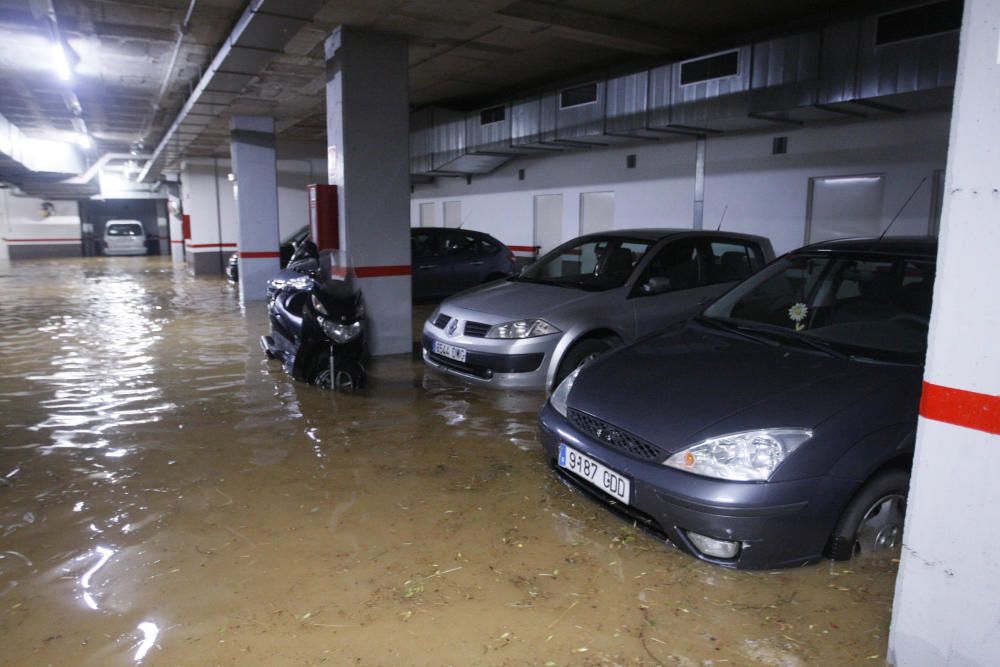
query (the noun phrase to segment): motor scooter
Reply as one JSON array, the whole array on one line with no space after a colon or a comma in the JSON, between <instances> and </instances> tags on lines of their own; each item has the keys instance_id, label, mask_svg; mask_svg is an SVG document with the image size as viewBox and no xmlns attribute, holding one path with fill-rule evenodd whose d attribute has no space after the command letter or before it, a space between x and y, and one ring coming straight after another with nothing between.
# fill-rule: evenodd
<instances>
[{"instance_id":1,"label":"motor scooter","mask_svg":"<svg viewBox=\"0 0 1000 667\"><path fill-rule=\"evenodd\" d=\"M268 308L271 333L261 337L260 344L267 357L280 360L284 368L294 379L333 390L349 390L362 388L367 380L363 362L367 354L365 308L355 274L345 253L335 250L318 251L313 241L305 240L298 243L286 268L267 282Z\"/></svg>"}]
</instances>

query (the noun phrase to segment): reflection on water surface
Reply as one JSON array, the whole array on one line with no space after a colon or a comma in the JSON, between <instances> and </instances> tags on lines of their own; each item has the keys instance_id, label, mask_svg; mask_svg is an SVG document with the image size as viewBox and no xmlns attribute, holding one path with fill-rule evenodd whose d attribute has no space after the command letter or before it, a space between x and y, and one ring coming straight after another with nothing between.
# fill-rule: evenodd
<instances>
[{"instance_id":1,"label":"reflection on water surface","mask_svg":"<svg viewBox=\"0 0 1000 667\"><path fill-rule=\"evenodd\" d=\"M219 280L193 279L159 258L94 258L0 265L0 664L169 665L181 664L554 665L620 664L741 665L881 664L896 566L891 560L763 573L737 573L703 565L629 527L560 485L542 462L533 424L542 395L478 391L424 371L419 363L399 357L373 363L371 388L362 394L334 395L293 383L260 353L256 340L266 324L262 305L241 309L235 290Z\"/></svg>"}]
</instances>

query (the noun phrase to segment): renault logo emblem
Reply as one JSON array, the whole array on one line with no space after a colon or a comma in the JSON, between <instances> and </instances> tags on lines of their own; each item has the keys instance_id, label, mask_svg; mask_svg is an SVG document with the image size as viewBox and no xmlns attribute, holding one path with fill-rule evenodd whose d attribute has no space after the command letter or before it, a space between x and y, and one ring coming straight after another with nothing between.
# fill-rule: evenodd
<instances>
[{"instance_id":1,"label":"renault logo emblem","mask_svg":"<svg viewBox=\"0 0 1000 667\"><path fill-rule=\"evenodd\" d=\"M454 337L457 334L459 322L457 319L452 319L446 330L447 335Z\"/></svg>"}]
</instances>

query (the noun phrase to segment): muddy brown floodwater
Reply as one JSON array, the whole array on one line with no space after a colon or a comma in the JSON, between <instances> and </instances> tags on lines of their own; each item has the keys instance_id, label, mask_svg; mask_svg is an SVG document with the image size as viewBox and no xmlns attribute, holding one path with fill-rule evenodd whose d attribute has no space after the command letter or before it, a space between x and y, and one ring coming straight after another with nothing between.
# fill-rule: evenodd
<instances>
[{"instance_id":1,"label":"muddy brown floodwater","mask_svg":"<svg viewBox=\"0 0 1000 667\"><path fill-rule=\"evenodd\" d=\"M773 572L733 572L698 562L609 514L557 481L542 459L534 424L542 394L481 391L431 373L407 356L373 362L371 385L363 394L336 395L290 381L257 347L267 321L261 304L242 310L235 290L219 279L196 279L158 258L93 258L0 265L0 665L883 665L896 565L892 558Z\"/></svg>"}]
</instances>

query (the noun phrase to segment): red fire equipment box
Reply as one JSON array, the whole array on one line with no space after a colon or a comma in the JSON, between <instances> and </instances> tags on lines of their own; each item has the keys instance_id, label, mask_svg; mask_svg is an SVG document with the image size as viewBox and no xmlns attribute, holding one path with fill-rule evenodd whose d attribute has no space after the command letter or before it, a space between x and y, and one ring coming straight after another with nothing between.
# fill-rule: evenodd
<instances>
[{"instance_id":1,"label":"red fire equipment box","mask_svg":"<svg viewBox=\"0 0 1000 667\"><path fill-rule=\"evenodd\" d=\"M316 184L310 184L308 188L309 202L309 221L311 237L320 250L339 248L339 224L338 193L336 185Z\"/></svg>"}]
</instances>

